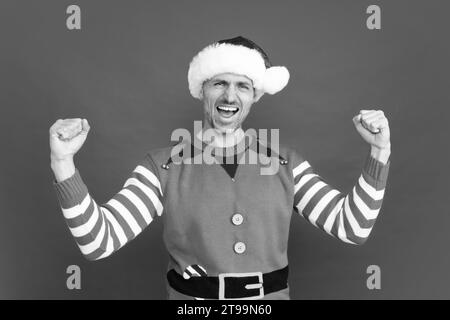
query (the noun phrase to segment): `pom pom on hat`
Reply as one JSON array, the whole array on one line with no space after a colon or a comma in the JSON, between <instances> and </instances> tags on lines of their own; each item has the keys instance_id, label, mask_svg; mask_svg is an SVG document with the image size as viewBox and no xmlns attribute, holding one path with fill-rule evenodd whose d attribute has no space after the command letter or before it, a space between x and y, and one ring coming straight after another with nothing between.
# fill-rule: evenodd
<instances>
[{"instance_id":1,"label":"pom pom on hat","mask_svg":"<svg viewBox=\"0 0 450 320\"><path fill-rule=\"evenodd\" d=\"M264 76L263 88L264 92L272 95L282 90L287 84L289 80L290 75L286 67L280 66L275 66L267 69Z\"/></svg>"}]
</instances>

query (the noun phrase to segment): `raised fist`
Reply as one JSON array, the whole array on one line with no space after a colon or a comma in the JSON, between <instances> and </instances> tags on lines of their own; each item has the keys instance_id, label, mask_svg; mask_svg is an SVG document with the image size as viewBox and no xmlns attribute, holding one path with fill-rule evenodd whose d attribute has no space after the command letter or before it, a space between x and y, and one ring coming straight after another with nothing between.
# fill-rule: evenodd
<instances>
[{"instance_id":1,"label":"raised fist","mask_svg":"<svg viewBox=\"0 0 450 320\"><path fill-rule=\"evenodd\" d=\"M390 149L390 130L388 120L382 110L360 110L360 113L353 118L354 124L358 132L364 140L368 143L373 147L380 149Z\"/></svg>"},{"instance_id":2,"label":"raised fist","mask_svg":"<svg viewBox=\"0 0 450 320\"><path fill-rule=\"evenodd\" d=\"M50 135L50 141L51 159L56 160L64 160L72 158L78 151L84 143L87 137L90 127L86 119L75 118L77 119L59 119L52 125L49 131Z\"/></svg>"}]
</instances>

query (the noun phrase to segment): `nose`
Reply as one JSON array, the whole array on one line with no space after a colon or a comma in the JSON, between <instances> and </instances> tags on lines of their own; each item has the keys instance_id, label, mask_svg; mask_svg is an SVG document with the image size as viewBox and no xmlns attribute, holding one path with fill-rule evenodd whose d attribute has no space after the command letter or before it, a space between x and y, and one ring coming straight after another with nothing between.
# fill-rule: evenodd
<instances>
[{"instance_id":1,"label":"nose","mask_svg":"<svg viewBox=\"0 0 450 320\"><path fill-rule=\"evenodd\" d=\"M234 104L237 100L236 90L235 89L233 85L229 85L226 90L224 94L224 98L225 98L227 104Z\"/></svg>"}]
</instances>

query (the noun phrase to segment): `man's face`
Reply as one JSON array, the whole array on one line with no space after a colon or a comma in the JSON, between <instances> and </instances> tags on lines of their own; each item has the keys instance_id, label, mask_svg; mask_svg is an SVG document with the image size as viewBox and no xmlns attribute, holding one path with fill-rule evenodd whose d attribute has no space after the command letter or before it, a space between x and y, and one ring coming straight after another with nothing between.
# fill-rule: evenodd
<instances>
[{"instance_id":1,"label":"man's face","mask_svg":"<svg viewBox=\"0 0 450 320\"><path fill-rule=\"evenodd\" d=\"M257 101L252 81L245 76L228 73L222 73L204 82L203 87L203 96L205 125L222 133L230 133L241 127L241 125L247 116L253 103Z\"/></svg>"}]
</instances>

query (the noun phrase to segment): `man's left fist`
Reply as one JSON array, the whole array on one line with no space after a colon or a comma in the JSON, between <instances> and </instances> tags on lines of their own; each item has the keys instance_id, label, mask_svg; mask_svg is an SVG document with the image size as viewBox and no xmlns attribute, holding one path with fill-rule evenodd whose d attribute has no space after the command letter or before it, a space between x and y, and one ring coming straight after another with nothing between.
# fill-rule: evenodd
<instances>
[{"instance_id":1,"label":"man's left fist","mask_svg":"<svg viewBox=\"0 0 450 320\"><path fill-rule=\"evenodd\" d=\"M389 123L382 110L360 110L360 113L354 117L353 116L353 121L357 130L364 140L368 143L373 147L380 149L390 149L390 134Z\"/></svg>"}]
</instances>

